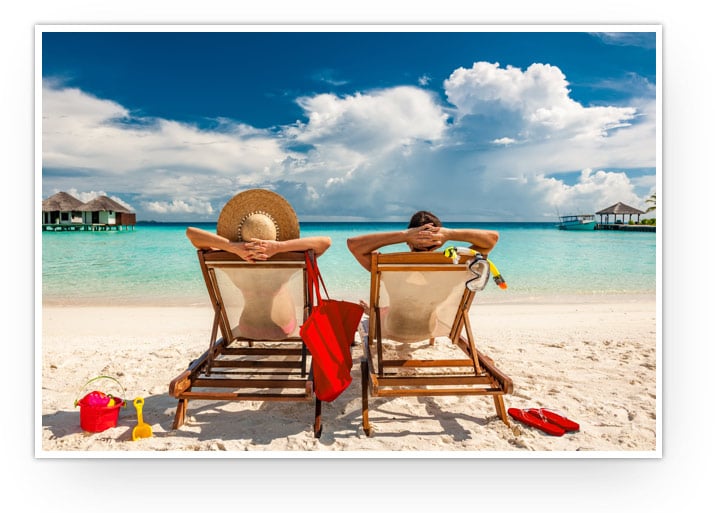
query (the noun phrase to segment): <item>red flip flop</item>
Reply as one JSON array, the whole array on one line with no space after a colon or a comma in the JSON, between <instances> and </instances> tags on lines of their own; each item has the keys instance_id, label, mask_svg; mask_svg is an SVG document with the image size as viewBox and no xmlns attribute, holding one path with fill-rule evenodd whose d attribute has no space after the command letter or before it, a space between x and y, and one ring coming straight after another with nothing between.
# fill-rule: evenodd
<instances>
[{"instance_id":1,"label":"red flip flop","mask_svg":"<svg viewBox=\"0 0 715 513\"><path fill-rule=\"evenodd\" d=\"M533 427L535 427L551 435L557 436L561 436L566 432L563 428L555 424L548 422L543 418L538 415L532 413L528 410L523 410L515 408L508 408L508 414L517 420Z\"/></svg>"},{"instance_id":2,"label":"red flip flop","mask_svg":"<svg viewBox=\"0 0 715 513\"><path fill-rule=\"evenodd\" d=\"M567 431L578 431L580 428L579 424L565 417L550 410L542 408L533 408L525 410L526 412L539 416L543 419L560 427Z\"/></svg>"}]
</instances>

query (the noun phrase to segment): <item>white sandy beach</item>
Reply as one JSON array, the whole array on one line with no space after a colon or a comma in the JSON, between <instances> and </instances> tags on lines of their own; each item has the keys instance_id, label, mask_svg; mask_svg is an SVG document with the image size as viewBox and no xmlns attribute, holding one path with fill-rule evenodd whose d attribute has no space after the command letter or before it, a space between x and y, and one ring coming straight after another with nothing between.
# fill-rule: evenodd
<instances>
[{"instance_id":1,"label":"white sandy beach","mask_svg":"<svg viewBox=\"0 0 715 513\"><path fill-rule=\"evenodd\" d=\"M190 402L185 426L171 430L177 401L168 394L168 383L207 348L212 319L209 307L43 307L41 346L37 405L41 407L41 426L37 426L36 455L44 457L197 456L246 457L246 450L262 456L412 456L493 457L496 452L513 457L556 455L568 457L657 456L660 450L658 431L657 305L653 296L611 296L567 300L473 305L472 318L478 348L492 357L499 368L514 380L514 393L505 397L507 407L544 407L559 411L580 424L580 431L556 438L513 420L509 428L497 418L489 397L370 399L370 412L375 434L369 438L362 432L359 361L362 351L359 345L353 349L353 383L336 401L323 405L323 433L320 439L313 438L311 403ZM121 411L117 426L99 433L82 432L79 422L79 409L73 405L88 380L101 374L115 377L125 389L129 405ZM138 419L130 400L138 396L146 398L142 417L152 426L153 437L131 441L131 432ZM118 395L117 385L110 380L99 380L82 392L95 388Z\"/></svg>"}]
</instances>

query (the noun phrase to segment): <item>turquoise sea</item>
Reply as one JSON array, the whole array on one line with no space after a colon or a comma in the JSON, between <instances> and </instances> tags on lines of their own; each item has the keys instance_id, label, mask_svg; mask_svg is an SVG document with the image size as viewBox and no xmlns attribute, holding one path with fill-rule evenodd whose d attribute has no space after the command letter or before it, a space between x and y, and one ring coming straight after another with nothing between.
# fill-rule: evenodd
<instances>
[{"instance_id":1,"label":"turquoise sea","mask_svg":"<svg viewBox=\"0 0 715 513\"><path fill-rule=\"evenodd\" d=\"M215 232L215 223L140 223L131 231L83 232L41 232L41 279L43 305L208 305L208 297L194 249L185 236L186 227L191 225ZM607 231L575 232L557 230L555 223L445 223L451 227L469 227L499 230L500 240L490 257L498 267L508 284L508 290L499 289L492 281L477 299L482 303L518 302L525 299L568 295L591 296L607 295L656 294L658 239L655 233ZM332 237L333 245L318 262L331 297L352 300L366 298L369 288L369 273L359 266L347 249L346 240L355 234L403 229L403 223L315 223L301 223L301 236L326 235ZM382 251L405 251L407 246L397 244Z\"/></svg>"}]
</instances>

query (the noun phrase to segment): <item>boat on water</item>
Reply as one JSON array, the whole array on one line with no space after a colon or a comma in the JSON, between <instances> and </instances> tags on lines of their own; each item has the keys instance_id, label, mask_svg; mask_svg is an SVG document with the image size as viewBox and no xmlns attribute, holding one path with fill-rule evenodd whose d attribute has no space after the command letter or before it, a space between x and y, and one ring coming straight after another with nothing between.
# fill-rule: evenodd
<instances>
[{"instance_id":1,"label":"boat on water","mask_svg":"<svg viewBox=\"0 0 715 513\"><path fill-rule=\"evenodd\" d=\"M558 224L558 228L562 230L594 230L596 226L595 215L591 214L580 214L578 215L574 215L560 216L560 221Z\"/></svg>"}]
</instances>

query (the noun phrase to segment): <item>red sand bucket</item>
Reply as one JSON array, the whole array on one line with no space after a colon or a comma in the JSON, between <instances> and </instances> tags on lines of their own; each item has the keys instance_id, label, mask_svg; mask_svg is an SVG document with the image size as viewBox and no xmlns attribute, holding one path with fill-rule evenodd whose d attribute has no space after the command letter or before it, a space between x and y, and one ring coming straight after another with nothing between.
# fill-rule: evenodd
<instances>
[{"instance_id":1,"label":"red sand bucket","mask_svg":"<svg viewBox=\"0 0 715 513\"><path fill-rule=\"evenodd\" d=\"M75 407L80 406L80 426L84 431L93 432L100 432L112 427L116 427L120 408L125 406L126 404L122 397L117 397L95 390L90 392L80 399L75 401ZM109 379L115 381L122 390L122 395L126 395L122 386L116 379L109 376L98 376L88 381L82 388L80 392L86 388L89 384L99 379Z\"/></svg>"}]
</instances>

